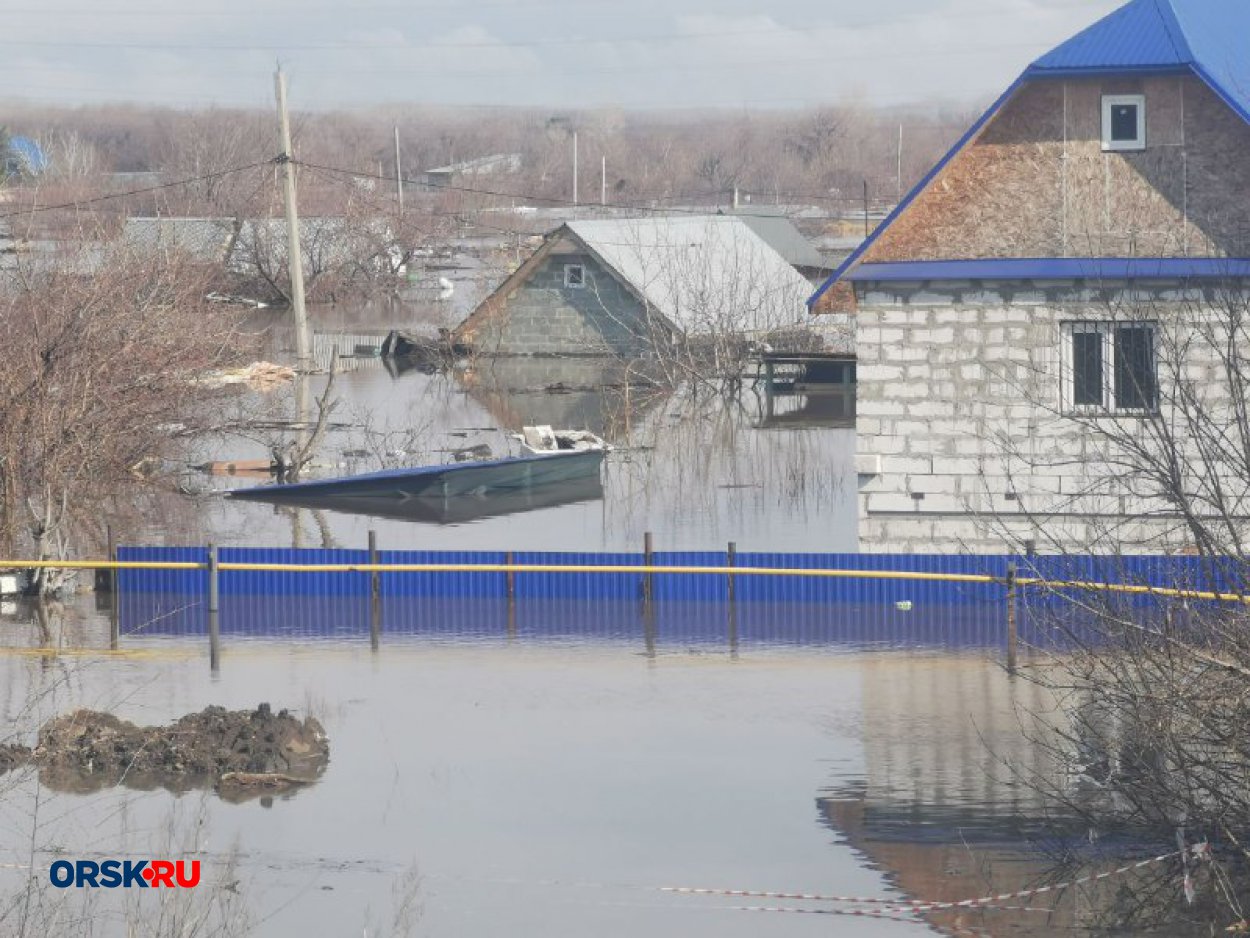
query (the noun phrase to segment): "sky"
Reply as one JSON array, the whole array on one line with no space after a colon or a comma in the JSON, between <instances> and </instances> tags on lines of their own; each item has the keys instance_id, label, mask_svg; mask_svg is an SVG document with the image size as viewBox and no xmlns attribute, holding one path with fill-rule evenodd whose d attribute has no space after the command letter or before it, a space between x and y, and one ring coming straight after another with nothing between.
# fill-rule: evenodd
<instances>
[{"instance_id":1,"label":"sky","mask_svg":"<svg viewBox=\"0 0 1250 938\"><path fill-rule=\"evenodd\" d=\"M180 107L272 105L274 64L280 60L288 73L292 108L310 110L397 103L560 107L687 108L788 108L859 101L876 106L979 102L1001 91L1029 61L1120 5L1116 0L478 0L0 0L0 98L63 104L131 101Z\"/></svg>"}]
</instances>

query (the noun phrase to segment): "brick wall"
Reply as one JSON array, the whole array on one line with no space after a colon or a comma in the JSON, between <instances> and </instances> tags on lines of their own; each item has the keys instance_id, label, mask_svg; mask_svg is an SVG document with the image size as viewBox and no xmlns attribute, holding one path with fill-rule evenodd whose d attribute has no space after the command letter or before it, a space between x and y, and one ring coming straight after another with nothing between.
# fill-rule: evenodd
<instances>
[{"instance_id":1,"label":"brick wall","mask_svg":"<svg viewBox=\"0 0 1250 938\"><path fill-rule=\"evenodd\" d=\"M1034 289L1034 303L994 301L993 290L980 290L980 304L956 302L957 294L873 284L864 290L875 302L861 306L858 316L857 450L861 549L878 552L1001 552L1033 539L1041 549L1153 551L1185 545L1188 536L1175 520L1143 518L1162 504L1143 498L1100 435L1090 433L1061 412L1061 325L1064 321L1146 317L1158 323L1161 348L1191 337L1196 316L1218 322L1221 309L1201 307L1201 294L1179 299L1176 288L1133 296L1133 303L1092 303L1083 290ZM1216 363L1197 351L1184 361L1183 374L1199 388L1212 412L1228 405ZM1160 367L1159 379L1165 405L1170 395L1168 368ZM1132 430L1134 417L1113 418ZM1163 349L1164 363L1178 360Z\"/></svg>"},{"instance_id":2,"label":"brick wall","mask_svg":"<svg viewBox=\"0 0 1250 938\"><path fill-rule=\"evenodd\" d=\"M528 281L504 298L500 311L483 324L476 340L477 349L486 354L521 355L610 355L631 358L643 353L646 346L645 312L641 302L587 254L552 254L534 273ZM585 270L585 287L565 286L565 266L579 263Z\"/></svg>"},{"instance_id":3,"label":"brick wall","mask_svg":"<svg viewBox=\"0 0 1250 938\"><path fill-rule=\"evenodd\" d=\"M1037 80L1021 88L974 141L955 158L865 255L867 261L1010 257L1119 256L1243 256L1250 248L1250 128L1197 78L1169 76L1135 79ZM1144 94L1146 102L1147 149L1139 152L1101 152L1101 97L1105 94Z\"/></svg>"}]
</instances>

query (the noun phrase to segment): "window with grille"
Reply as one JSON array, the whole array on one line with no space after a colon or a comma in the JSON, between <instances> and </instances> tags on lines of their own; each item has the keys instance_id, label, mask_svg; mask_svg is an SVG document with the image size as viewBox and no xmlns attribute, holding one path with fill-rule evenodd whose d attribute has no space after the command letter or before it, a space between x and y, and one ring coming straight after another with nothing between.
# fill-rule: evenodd
<instances>
[{"instance_id":1,"label":"window with grille","mask_svg":"<svg viewBox=\"0 0 1250 938\"><path fill-rule=\"evenodd\" d=\"M1063 325L1062 388L1064 409L1080 412L1147 412L1158 407L1156 324L1139 322L1070 322Z\"/></svg>"}]
</instances>

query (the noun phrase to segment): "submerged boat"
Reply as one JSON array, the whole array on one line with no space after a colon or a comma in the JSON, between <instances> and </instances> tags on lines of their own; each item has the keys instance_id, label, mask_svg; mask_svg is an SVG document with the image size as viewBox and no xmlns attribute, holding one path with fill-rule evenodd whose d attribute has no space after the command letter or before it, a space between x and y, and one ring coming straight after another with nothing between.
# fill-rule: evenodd
<instances>
[{"instance_id":1,"label":"submerged boat","mask_svg":"<svg viewBox=\"0 0 1250 938\"><path fill-rule=\"evenodd\" d=\"M271 485L234 491L230 495L234 498L270 500L298 499L310 496L325 496L386 499L439 498L513 491L588 478L598 478L604 455L602 450L554 452L499 459L481 460L376 472L353 476L280 485Z\"/></svg>"},{"instance_id":2,"label":"submerged boat","mask_svg":"<svg viewBox=\"0 0 1250 938\"><path fill-rule=\"evenodd\" d=\"M592 477L567 480L555 484L442 498L431 495L407 498L324 495L313 492L295 493L275 497L259 494L251 498L285 506L329 511L395 520L447 524L460 524L493 517L601 500L604 494L600 478ZM263 492L280 493L283 487L270 487Z\"/></svg>"},{"instance_id":3,"label":"submerged boat","mask_svg":"<svg viewBox=\"0 0 1250 938\"><path fill-rule=\"evenodd\" d=\"M447 499L462 496L480 496L555 487L565 483L590 479L598 481L601 467L608 445L598 438L577 433L580 448L572 448L568 442L570 431L553 431L548 427L525 427L525 454L515 457L461 461L441 465L389 470L352 476L279 485L269 485L230 492L232 498L294 503L312 498L348 498L359 500L403 501L413 499Z\"/></svg>"}]
</instances>

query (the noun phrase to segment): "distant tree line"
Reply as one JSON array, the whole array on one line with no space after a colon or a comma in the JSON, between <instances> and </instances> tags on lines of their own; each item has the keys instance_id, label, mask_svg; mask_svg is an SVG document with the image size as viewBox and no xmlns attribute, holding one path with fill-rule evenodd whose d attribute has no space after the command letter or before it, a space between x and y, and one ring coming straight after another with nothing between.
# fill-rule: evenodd
<instances>
[{"instance_id":1,"label":"distant tree line","mask_svg":"<svg viewBox=\"0 0 1250 938\"><path fill-rule=\"evenodd\" d=\"M734 188L758 202L861 207L865 182L873 202L894 200L899 183L900 126L902 130L902 185L911 185L970 123L973 113L964 110L882 111L847 104L795 111L740 111L632 112L619 110L545 111L531 109L414 107L296 114L296 151L302 160L371 175L394 175L393 127L399 127L404 175L414 178L426 170L497 153L520 154L522 168L515 174L466 180L463 185L561 201L572 196L572 134L577 133L580 155L579 192L582 202L599 201L602 160L606 158L608 201L618 203L724 203ZM186 111L129 104L55 108L11 106L0 108L0 123L43 144L55 167L67 174L160 172L171 178L186 178L271 157L277 152L274 116L268 111L219 108ZM166 197L169 211L207 214L247 198L246 180L212 180Z\"/></svg>"}]
</instances>

